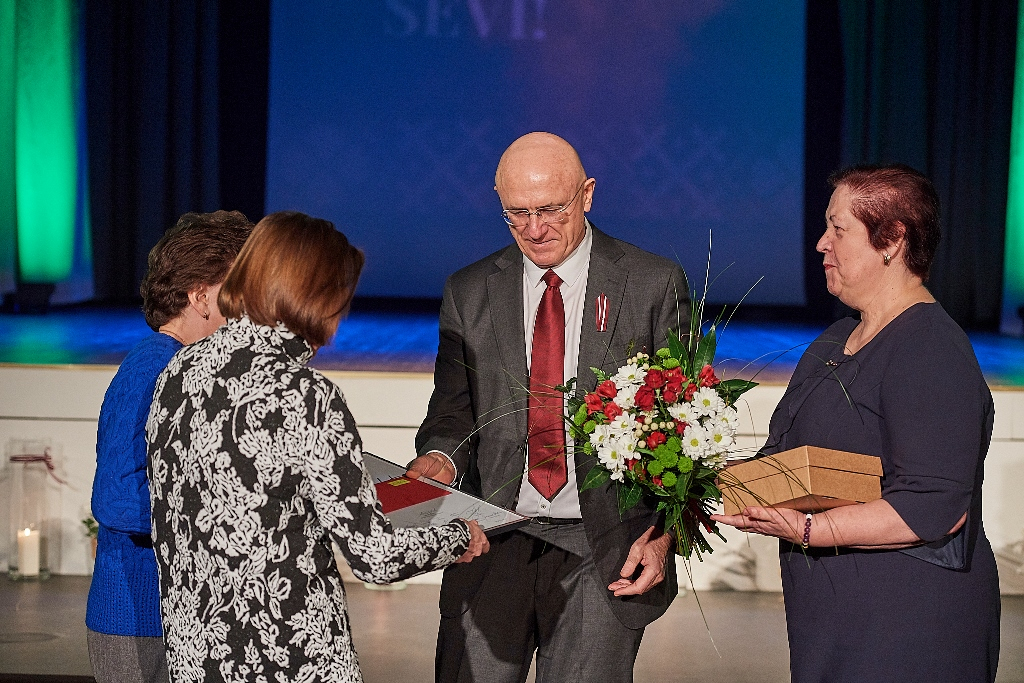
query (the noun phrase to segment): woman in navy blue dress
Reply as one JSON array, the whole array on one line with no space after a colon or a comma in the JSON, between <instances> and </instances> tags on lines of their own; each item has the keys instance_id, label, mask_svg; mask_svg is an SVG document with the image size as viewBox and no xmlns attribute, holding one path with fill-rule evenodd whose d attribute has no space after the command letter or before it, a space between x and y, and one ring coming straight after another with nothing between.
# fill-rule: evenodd
<instances>
[{"instance_id":1,"label":"woman in navy blue dress","mask_svg":"<svg viewBox=\"0 0 1024 683\"><path fill-rule=\"evenodd\" d=\"M907 166L857 166L832 176L835 190L826 213L826 231L818 243L830 292L861 315L832 324L805 352L773 416L765 454L809 445L879 456L883 463L882 499L812 515L781 508L747 507L741 514L714 518L746 531L779 537L793 683L874 681L971 683L994 681L998 659L1000 602L995 560L980 519L983 464L991 438L993 402L969 341L924 286L939 239L938 198L929 180Z\"/></svg>"}]
</instances>

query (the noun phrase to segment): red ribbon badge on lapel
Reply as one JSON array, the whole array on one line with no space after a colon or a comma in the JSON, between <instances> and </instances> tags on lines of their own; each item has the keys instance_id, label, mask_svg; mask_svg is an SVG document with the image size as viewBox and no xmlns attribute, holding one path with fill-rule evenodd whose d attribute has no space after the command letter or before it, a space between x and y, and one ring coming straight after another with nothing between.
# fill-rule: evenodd
<instances>
[{"instance_id":1,"label":"red ribbon badge on lapel","mask_svg":"<svg viewBox=\"0 0 1024 683\"><path fill-rule=\"evenodd\" d=\"M603 293L598 296L596 300L596 328L598 332L607 332L608 301L608 297Z\"/></svg>"}]
</instances>

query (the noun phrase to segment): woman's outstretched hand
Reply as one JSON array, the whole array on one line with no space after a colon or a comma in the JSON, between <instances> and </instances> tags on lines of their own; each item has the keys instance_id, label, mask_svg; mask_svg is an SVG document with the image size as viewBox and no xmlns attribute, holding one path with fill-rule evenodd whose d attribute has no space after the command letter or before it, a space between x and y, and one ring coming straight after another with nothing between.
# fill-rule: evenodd
<instances>
[{"instance_id":1,"label":"woman's outstretched hand","mask_svg":"<svg viewBox=\"0 0 1024 683\"><path fill-rule=\"evenodd\" d=\"M465 553L455 563L467 563L471 561L475 558L489 551L489 542L485 534L478 524L475 520L464 520L469 527L471 535L469 546Z\"/></svg>"}]
</instances>

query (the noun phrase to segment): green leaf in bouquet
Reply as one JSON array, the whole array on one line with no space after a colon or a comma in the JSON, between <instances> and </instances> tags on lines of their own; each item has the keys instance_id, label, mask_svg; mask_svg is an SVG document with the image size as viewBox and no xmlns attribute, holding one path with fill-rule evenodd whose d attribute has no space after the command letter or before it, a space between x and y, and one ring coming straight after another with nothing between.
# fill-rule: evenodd
<instances>
[{"instance_id":1,"label":"green leaf in bouquet","mask_svg":"<svg viewBox=\"0 0 1024 683\"><path fill-rule=\"evenodd\" d=\"M692 472L686 472L677 477L675 488L677 499L685 501L688 495L688 491L692 477Z\"/></svg>"},{"instance_id":2,"label":"green leaf in bouquet","mask_svg":"<svg viewBox=\"0 0 1024 683\"><path fill-rule=\"evenodd\" d=\"M634 481L631 486L623 486L619 488L620 498L619 496L620 512L627 511L635 507L642 497L642 487Z\"/></svg>"},{"instance_id":3,"label":"green leaf in bouquet","mask_svg":"<svg viewBox=\"0 0 1024 683\"><path fill-rule=\"evenodd\" d=\"M596 428L596 422L593 420L589 420L583 425L583 429L584 433L589 434L594 432Z\"/></svg>"},{"instance_id":4,"label":"green leaf in bouquet","mask_svg":"<svg viewBox=\"0 0 1024 683\"><path fill-rule=\"evenodd\" d=\"M699 340L694 357L692 371L696 374L705 366L713 363L716 350L716 329L713 325L704 336Z\"/></svg>"},{"instance_id":5,"label":"green leaf in bouquet","mask_svg":"<svg viewBox=\"0 0 1024 683\"><path fill-rule=\"evenodd\" d=\"M679 524L682 514L680 506L678 504L668 505L668 510L666 514L665 525L665 530L671 530Z\"/></svg>"},{"instance_id":6,"label":"green leaf in bouquet","mask_svg":"<svg viewBox=\"0 0 1024 683\"><path fill-rule=\"evenodd\" d=\"M681 452L682 448L682 440L677 436L670 436L664 445L666 446L674 452L677 453Z\"/></svg>"},{"instance_id":7,"label":"green leaf in bouquet","mask_svg":"<svg viewBox=\"0 0 1024 683\"><path fill-rule=\"evenodd\" d=\"M670 350L666 347L662 347L657 350L655 355L660 359L664 359L669 358L671 354Z\"/></svg>"},{"instance_id":8,"label":"green leaf in bouquet","mask_svg":"<svg viewBox=\"0 0 1024 683\"><path fill-rule=\"evenodd\" d=\"M594 452L594 447L589 441L585 441L582 448L585 454L590 455Z\"/></svg>"},{"instance_id":9,"label":"green leaf in bouquet","mask_svg":"<svg viewBox=\"0 0 1024 683\"><path fill-rule=\"evenodd\" d=\"M721 494L718 488L714 483L705 481L703 484L703 494L702 498L709 499L713 499L717 501L721 501Z\"/></svg>"},{"instance_id":10,"label":"green leaf in bouquet","mask_svg":"<svg viewBox=\"0 0 1024 683\"><path fill-rule=\"evenodd\" d=\"M666 370L675 368L680 367L680 363L677 359L669 357L663 361L663 365Z\"/></svg>"},{"instance_id":11,"label":"green leaf in bouquet","mask_svg":"<svg viewBox=\"0 0 1024 683\"><path fill-rule=\"evenodd\" d=\"M569 380L563 384L556 386L555 389L557 391L568 394L573 393L574 389L574 386L576 382L576 377L569 379Z\"/></svg>"},{"instance_id":12,"label":"green leaf in bouquet","mask_svg":"<svg viewBox=\"0 0 1024 683\"><path fill-rule=\"evenodd\" d=\"M610 375L600 369L595 367L591 367L590 369L595 375L599 384L609 379Z\"/></svg>"},{"instance_id":13,"label":"green leaf in bouquet","mask_svg":"<svg viewBox=\"0 0 1024 683\"><path fill-rule=\"evenodd\" d=\"M654 455L665 468L675 467L679 458L676 452L675 452L665 444L661 444L655 448Z\"/></svg>"},{"instance_id":14,"label":"green leaf in bouquet","mask_svg":"<svg viewBox=\"0 0 1024 683\"><path fill-rule=\"evenodd\" d=\"M665 468L663 464L658 460L653 460L647 464L646 468L648 472L651 476L660 476L663 472Z\"/></svg>"},{"instance_id":15,"label":"green leaf in bouquet","mask_svg":"<svg viewBox=\"0 0 1024 683\"><path fill-rule=\"evenodd\" d=\"M601 486L610 480L610 472L598 463L593 466L586 476L580 487L580 491L584 491Z\"/></svg>"},{"instance_id":16,"label":"green leaf in bouquet","mask_svg":"<svg viewBox=\"0 0 1024 683\"><path fill-rule=\"evenodd\" d=\"M677 481L677 477L676 474L670 471L665 471L662 476L662 485L666 488L670 488L674 487Z\"/></svg>"},{"instance_id":17,"label":"green leaf in bouquet","mask_svg":"<svg viewBox=\"0 0 1024 683\"><path fill-rule=\"evenodd\" d=\"M686 347L680 339L677 331L670 329L667 336L668 348L670 356L677 359L682 359L687 356Z\"/></svg>"},{"instance_id":18,"label":"green leaf in bouquet","mask_svg":"<svg viewBox=\"0 0 1024 683\"><path fill-rule=\"evenodd\" d=\"M745 392L757 386L757 383L741 379L729 379L721 382L718 386L719 392L725 393L727 397L727 403L731 404Z\"/></svg>"},{"instance_id":19,"label":"green leaf in bouquet","mask_svg":"<svg viewBox=\"0 0 1024 683\"><path fill-rule=\"evenodd\" d=\"M574 415L573 420L574 424L578 425L582 425L586 420L588 414L586 404L579 406Z\"/></svg>"},{"instance_id":20,"label":"green leaf in bouquet","mask_svg":"<svg viewBox=\"0 0 1024 683\"><path fill-rule=\"evenodd\" d=\"M694 464L693 460L686 456L681 456L678 460L676 467L682 473L686 473L691 472L694 468Z\"/></svg>"}]
</instances>

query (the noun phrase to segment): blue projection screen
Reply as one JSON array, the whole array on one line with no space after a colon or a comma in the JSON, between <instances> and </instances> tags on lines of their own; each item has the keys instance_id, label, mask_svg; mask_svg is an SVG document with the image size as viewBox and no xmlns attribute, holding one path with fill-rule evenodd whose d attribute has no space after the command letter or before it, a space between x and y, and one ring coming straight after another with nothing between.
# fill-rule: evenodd
<instances>
[{"instance_id":1,"label":"blue projection screen","mask_svg":"<svg viewBox=\"0 0 1024 683\"><path fill-rule=\"evenodd\" d=\"M754 281L764 275L747 302L803 305L802 203L805 6L803 0L315 0L300 2L275 1L272 6L267 211L296 209L331 220L367 253L367 265L357 293L366 296L439 297L448 274L512 242L492 182L500 152L517 136L536 129L557 133L576 146L596 188L590 219L605 232L681 262L695 288L703 291L709 238L713 234L712 275L732 265L712 286L709 301L738 301Z\"/></svg>"}]
</instances>

